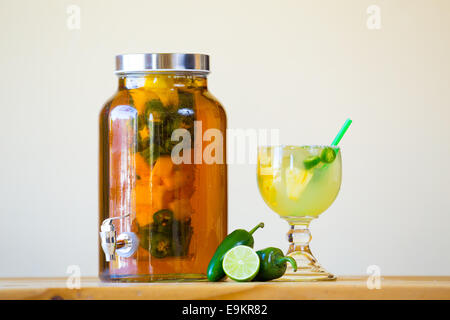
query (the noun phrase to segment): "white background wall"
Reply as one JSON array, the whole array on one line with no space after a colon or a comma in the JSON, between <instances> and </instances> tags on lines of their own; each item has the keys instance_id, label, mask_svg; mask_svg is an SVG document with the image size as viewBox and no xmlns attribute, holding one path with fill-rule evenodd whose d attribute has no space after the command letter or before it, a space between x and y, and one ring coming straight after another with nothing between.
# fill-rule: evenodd
<instances>
[{"instance_id":1,"label":"white background wall","mask_svg":"<svg viewBox=\"0 0 450 320\"><path fill-rule=\"evenodd\" d=\"M209 77L210 89L226 107L230 128L281 128L282 142L297 144L329 144L347 116L355 121L342 142L344 172L341 192L332 207L312 224L313 239L312 248L323 265L339 275L365 274L368 265L377 264L384 275L444 275L450 272L450 1L400 0L244 1L240 0L170 1L0 0L0 151L0 277L64 276L68 265L79 265L84 276L97 274L97 149L98 113L102 105L116 90L116 79L113 73L115 54L137 52L201 52L210 54L213 73ZM285 236L287 225L265 206L257 191L254 165L232 165L229 171L229 230L241 227L249 228L261 220L268 226L255 235L257 248L272 245L288 248ZM66 9L71 3L81 7L81 30L68 30ZM366 25L368 7L373 4L381 7L381 30L369 30Z\"/></svg>"}]
</instances>

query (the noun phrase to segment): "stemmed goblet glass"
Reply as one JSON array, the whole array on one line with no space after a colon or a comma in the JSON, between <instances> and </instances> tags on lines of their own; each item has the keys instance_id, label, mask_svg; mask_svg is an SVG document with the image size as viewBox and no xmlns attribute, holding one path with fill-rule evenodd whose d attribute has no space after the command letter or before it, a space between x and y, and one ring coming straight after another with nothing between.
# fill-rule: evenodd
<instances>
[{"instance_id":1,"label":"stemmed goblet glass","mask_svg":"<svg viewBox=\"0 0 450 320\"><path fill-rule=\"evenodd\" d=\"M289 223L288 240L290 245L287 254L296 260L298 269L295 273L290 266L280 281L309 281L332 280L337 279L334 275L326 271L318 262L311 252L309 246L311 235L309 228L310 222L320 216L334 201L340 189L342 168L341 163L341 150L335 146L310 145L312 146L263 146L258 148L257 178L259 190L266 204L283 219Z\"/></svg>"}]
</instances>

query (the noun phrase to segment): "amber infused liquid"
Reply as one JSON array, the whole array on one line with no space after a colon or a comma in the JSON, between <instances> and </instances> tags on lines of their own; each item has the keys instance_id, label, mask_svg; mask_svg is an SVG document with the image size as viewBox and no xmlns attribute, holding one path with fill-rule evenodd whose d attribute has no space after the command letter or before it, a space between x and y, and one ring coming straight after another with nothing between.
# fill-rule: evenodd
<instances>
[{"instance_id":1,"label":"amber infused liquid","mask_svg":"<svg viewBox=\"0 0 450 320\"><path fill-rule=\"evenodd\" d=\"M227 171L225 161L226 114L217 100L207 90L205 77L186 74L148 74L122 76L119 80L119 91L103 108L100 117L100 223L107 218L129 215L125 218L114 221L117 233L133 232L138 235L140 244L136 253L127 259L118 256L111 262L105 262L102 250L100 256L100 276L103 280L138 281L204 279L207 266L215 250L227 234ZM173 140L172 133L177 129L183 129L189 138L183 140L183 148L179 153L184 161L180 163L174 163L171 153L180 140ZM213 161L203 159L204 152L213 156ZM214 129L216 136L212 139L208 129Z\"/></svg>"}]
</instances>

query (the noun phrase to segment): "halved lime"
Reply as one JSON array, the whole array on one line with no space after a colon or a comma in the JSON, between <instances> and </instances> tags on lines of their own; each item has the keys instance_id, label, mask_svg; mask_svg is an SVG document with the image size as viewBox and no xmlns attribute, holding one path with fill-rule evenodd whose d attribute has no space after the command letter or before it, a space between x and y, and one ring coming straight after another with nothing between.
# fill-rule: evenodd
<instances>
[{"instance_id":1,"label":"halved lime","mask_svg":"<svg viewBox=\"0 0 450 320\"><path fill-rule=\"evenodd\" d=\"M243 245L239 245L231 249L225 254L222 266L225 273L228 277L236 281L242 282L247 281L251 281L257 274L259 270L260 264L260 260L258 256L255 251L251 248Z\"/></svg>"}]
</instances>

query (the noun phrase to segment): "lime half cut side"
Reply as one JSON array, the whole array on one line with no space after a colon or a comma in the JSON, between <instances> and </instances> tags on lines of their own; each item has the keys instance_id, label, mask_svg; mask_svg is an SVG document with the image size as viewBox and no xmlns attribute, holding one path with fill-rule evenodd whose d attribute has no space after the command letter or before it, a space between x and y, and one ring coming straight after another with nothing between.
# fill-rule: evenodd
<instances>
[{"instance_id":1,"label":"lime half cut side","mask_svg":"<svg viewBox=\"0 0 450 320\"><path fill-rule=\"evenodd\" d=\"M223 269L226 275L233 280L242 282L245 281L251 281L257 274L259 270L260 265L260 261L258 256L255 251L251 248L243 245L239 245L231 249L225 254L223 262Z\"/></svg>"}]
</instances>

